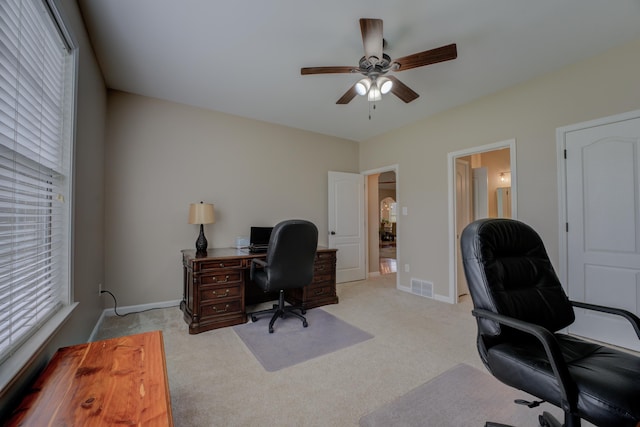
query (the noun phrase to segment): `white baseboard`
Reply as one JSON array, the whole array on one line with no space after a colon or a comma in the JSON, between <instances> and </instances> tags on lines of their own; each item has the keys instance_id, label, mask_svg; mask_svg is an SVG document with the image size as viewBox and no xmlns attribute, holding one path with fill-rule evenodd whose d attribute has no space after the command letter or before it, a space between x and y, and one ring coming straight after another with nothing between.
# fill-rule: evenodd
<instances>
[{"instance_id":1,"label":"white baseboard","mask_svg":"<svg viewBox=\"0 0 640 427\"><path fill-rule=\"evenodd\" d=\"M118 314L123 315L140 312L153 309L165 308L179 306L181 301L182 300L173 300L171 301L167 301L136 305L129 306L117 307ZM103 322L105 317L110 317L116 315L114 308L104 309L101 314L88 340L93 342L98 331Z\"/></svg>"},{"instance_id":2,"label":"white baseboard","mask_svg":"<svg viewBox=\"0 0 640 427\"><path fill-rule=\"evenodd\" d=\"M445 302L450 304L454 304L455 301L449 296L447 294L447 296L436 294L434 297L434 299L441 302Z\"/></svg>"},{"instance_id":3,"label":"white baseboard","mask_svg":"<svg viewBox=\"0 0 640 427\"><path fill-rule=\"evenodd\" d=\"M411 293L411 289L410 287L402 286L398 285L400 286L397 286L397 289L408 293Z\"/></svg>"}]
</instances>

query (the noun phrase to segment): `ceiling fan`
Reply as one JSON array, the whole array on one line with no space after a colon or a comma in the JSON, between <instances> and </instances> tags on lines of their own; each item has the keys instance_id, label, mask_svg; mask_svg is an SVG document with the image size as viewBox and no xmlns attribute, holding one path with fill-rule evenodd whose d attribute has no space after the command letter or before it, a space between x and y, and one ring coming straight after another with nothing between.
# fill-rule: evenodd
<instances>
[{"instance_id":1,"label":"ceiling fan","mask_svg":"<svg viewBox=\"0 0 640 427\"><path fill-rule=\"evenodd\" d=\"M341 104L347 104L357 95L367 95L369 101L376 101L381 99L381 95L390 92L397 96L407 104L420 96L395 77L386 73L392 71L397 72L450 60L457 58L457 51L456 44L452 44L402 57L392 60L387 54L383 53L383 23L381 19L373 19L361 18L360 23L365 55L361 58L357 67L351 66L339 66L309 67L301 68L301 75L341 73L360 73L366 77L353 85L336 103Z\"/></svg>"}]
</instances>

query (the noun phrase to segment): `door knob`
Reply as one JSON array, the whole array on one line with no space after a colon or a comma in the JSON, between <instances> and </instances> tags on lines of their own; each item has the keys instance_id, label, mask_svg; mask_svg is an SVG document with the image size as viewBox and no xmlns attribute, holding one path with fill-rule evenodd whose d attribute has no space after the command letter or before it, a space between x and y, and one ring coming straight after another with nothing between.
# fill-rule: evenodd
<instances>
[{"instance_id":1,"label":"door knob","mask_svg":"<svg viewBox=\"0 0 640 427\"><path fill-rule=\"evenodd\" d=\"M331 235L335 235L336 234L335 231L331 231L330 233Z\"/></svg>"}]
</instances>

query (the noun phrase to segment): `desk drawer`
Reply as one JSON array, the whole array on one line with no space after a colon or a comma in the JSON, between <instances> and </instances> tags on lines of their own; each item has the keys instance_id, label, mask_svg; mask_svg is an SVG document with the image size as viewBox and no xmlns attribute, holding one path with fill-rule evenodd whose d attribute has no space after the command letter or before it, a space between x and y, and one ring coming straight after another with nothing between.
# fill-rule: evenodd
<instances>
[{"instance_id":1,"label":"desk drawer","mask_svg":"<svg viewBox=\"0 0 640 427\"><path fill-rule=\"evenodd\" d=\"M201 303L208 302L212 302L220 299L227 298L241 298L242 294L242 287L240 283L236 283L229 286L205 286L200 289L200 299Z\"/></svg>"},{"instance_id":2,"label":"desk drawer","mask_svg":"<svg viewBox=\"0 0 640 427\"><path fill-rule=\"evenodd\" d=\"M333 272L327 271L329 272L319 272L321 273L315 272L314 274L312 282L309 286L313 286L320 283L324 282L328 282L332 281L333 276Z\"/></svg>"},{"instance_id":3,"label":"desk drawer","mask_svg":"<svg viewBox=\"0 0 640 427\"><path fill-rule=\"evenodd\" d=\"M310 285L307 289L307 297L312 299L319 298L328 297L332 297L336 295L335 288L331 283L322 283L324 284Z\"/></svg>"},{"instance_id":4,"label":"desk drawer","mask_svg":"<svg viewBox=\"0 0 640 427\"><path fill-rule=\"evenodd\" d=\"M315 264L314 265L314 274L330 273L334 270L333 265L329 260L316 260Z\"/></svg>"},{"instance_id":5,"label":"desk drawer","mask_svg":"<svg viewBox=\"0 0 640 427\"><path fill-rule=\"evenodd\" d=\"M226 270L224 271L217 272L210 274L203 274L199 276L199 280L201 285L223 285L227 284L240 283L242 280L242 270Z\"/></svg>"},{"instance_id":6,"label":"desk drawer","mask_svg":"<svg viewBox=\"0 0 640 427\"><path fill-rule=\"evenodd\" d=\"M240 313L242 312L241 301L239 300L231 300L233 301L221 302L216 302L202 303L200 309L201 307L201 315L203 318L211 316L219 316Z\"/></svg>"},{"instance_id":7,"label":"desk drawer","mask_svg":"<svg viewBox=\"0 0 640 427\"><path fill-rule=\"evenodd\" d=\"M199 262L196 264L201 272L220 269L239 269L243 267L243 258L232 258L230 259L223 259L207 261Z\"/></svg>"},{"instance_id":8,"label":"desk drawer","mask_svg":"<svg viewBox=\"0 0 640 427\"><path fill-rule=\"evenodd\" d=\"M322 260L330 260L335 261L336 255L335 251L318 251L316 254L316 262L318 262Z\"/></svg>"},{"instance_id":9,"label":"desk drawer","mask_svg":"<svg viewBox=\"0 0 640 427\"><path fill-rule=\"evenodd\" d=\"M333 304L338 302L335 286L332 282L324 282L322 283L312 284L306 287L289 289L285 292L285 297L288 302L294 305L301 305L307 309L308 309L328 304Z\"/></svg>"}]
</instances>

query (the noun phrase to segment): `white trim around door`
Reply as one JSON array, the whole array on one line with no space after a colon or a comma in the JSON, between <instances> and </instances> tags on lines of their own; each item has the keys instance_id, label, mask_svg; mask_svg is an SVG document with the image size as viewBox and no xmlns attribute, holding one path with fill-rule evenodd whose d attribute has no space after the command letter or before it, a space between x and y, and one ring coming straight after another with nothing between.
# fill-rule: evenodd
<instances>
[{"instance_id":1,"label":"white trim around door","mask_svg":"<svg viewBox=\"0 0 640 427\"><path fill-rule=\"evenodd\" d=\"M457 304L457 255L456 246L457 242L456 235L456 208L455 204L456 196L456 187L455 182L456 176L455 171L456 158L507 148L510 148L511 189L511 218L517 218L517 182L516 159L516 139L508 140L448 153L447 157L448 171L448 224L449 246L449 291L448 296L437 295L436 299L453 304Z\"/></svg>"}]
</instances>

